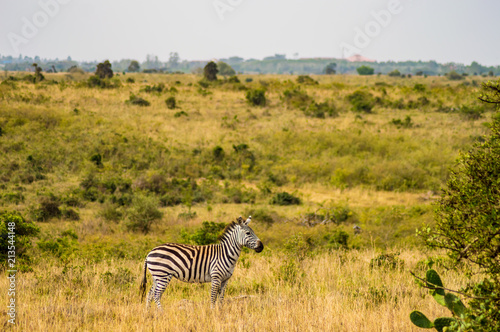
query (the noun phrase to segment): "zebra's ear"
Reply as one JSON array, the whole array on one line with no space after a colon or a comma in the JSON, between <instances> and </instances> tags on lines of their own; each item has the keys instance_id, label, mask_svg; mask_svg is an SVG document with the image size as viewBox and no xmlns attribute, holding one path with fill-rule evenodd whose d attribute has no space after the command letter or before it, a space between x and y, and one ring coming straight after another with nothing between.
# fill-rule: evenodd
<instances>
[{"instance_id":1,"label":"zebra's ear","mask_svg":"<svg viewBox=\"0 0 500 332\"><path fill-rule=\"evenodd\" d=\"M244 220L241 216L237 218L237 223L240 225L244 224Z\"/></svg>"},{"instance_id":2,"label":"zebra's ear","mask_svg":"<svg viewBox=\"0 0 500 332\"><path fill-rule=\"evenodd\" d=\"M244 222L244 225L248 225L249 224L251 220L251 216L247 217L249 218Z\"/></svg>"}]
</instances>

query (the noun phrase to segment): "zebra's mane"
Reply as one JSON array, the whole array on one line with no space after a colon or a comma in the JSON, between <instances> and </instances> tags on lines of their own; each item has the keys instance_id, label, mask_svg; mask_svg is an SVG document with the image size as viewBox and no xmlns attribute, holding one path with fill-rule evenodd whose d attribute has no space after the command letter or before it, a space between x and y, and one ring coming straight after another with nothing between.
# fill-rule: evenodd
<instances>
[{"instance_id":1,"label":"zebra's mane","mask_svg":"<svg viewBox=\"0 0 500 332\"><path fill-rule=\"evenodd\" d=\"M227 234L231 233L231 231L240 223L233 221L227 225L222 232L222 233L218 238L219 241L223 240Z\"/></svg>"}]
</instances>

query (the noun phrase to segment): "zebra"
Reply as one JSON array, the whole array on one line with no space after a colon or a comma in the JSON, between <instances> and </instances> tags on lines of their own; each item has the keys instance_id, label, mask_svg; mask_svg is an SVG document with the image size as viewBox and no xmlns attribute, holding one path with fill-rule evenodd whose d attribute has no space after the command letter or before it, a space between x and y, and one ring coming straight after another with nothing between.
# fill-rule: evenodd
<instances>
[{"instance_id":1,"label":"zebra","mask_svg":"<svg viewBox=\"0 0 500 332\"><path fill-rule=\"evenodd\" d=\"M153 283L146 300L146 310L149 306L153 299L161 311L161 305L160 301L162 294L173 277L185 282L200 283L211 282L210 298L212 307L216 305L217 297L222 304L227 283L233 273L243 246L252 249L259 253L264 249L264 245L248 225L252 219L250 215L246 221L240 216L236 222L231 222L225 229L218 244L200 246L183 244L167 243L152 249L148 254L144 262L143 279L140 287L142 301L146 293L147 277L146 271L148 268L153 278Z\"/></svg>"}]
</instances>

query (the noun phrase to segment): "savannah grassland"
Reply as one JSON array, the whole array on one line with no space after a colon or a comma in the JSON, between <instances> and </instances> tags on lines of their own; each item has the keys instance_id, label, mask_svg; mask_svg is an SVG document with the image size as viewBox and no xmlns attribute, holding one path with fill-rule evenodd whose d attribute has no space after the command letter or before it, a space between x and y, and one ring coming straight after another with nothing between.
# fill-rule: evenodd
<instances>
[{"instance_id":1,"label":"savannah grassland","mask_svg":"<svg viewBox=\"0 0 500 332\"><path fill-rule=\"evenodd\" d=\"M295 76L239 75L240 83L221 82L200 87L198 75L129 74L112 78L112 88L89 88L85 83L89 76L63 73L45 74L46 80L36 84L8 78L8 74L21 78L25 73L8 73L0 79L0 200L2 210L17 211L41 228L28 252L33 262L17 275L17 321L13 330L26 331L258 331L413 331L408 314L417 308L432 318L449 314L416 285L409 271L424 274L427 258L441 263L440 253L426 250L415 235L415 229L433 223L433 205L460 151L467 151L487 130L493 111L478 104L481 76L453 82L444 77L313 76L320 84L298 84ZM138 294L144 256L156 245L167 242L186 242L204 221L228 222L251 213L253 228L266 247L262 253L244 252L228 285L225 305L212 310L209 304L209 285L186 284L173 280L162 297L163 311L145 310ZM162 213L146 234L134 227L134 218L153 202ZM359 90L371 93L372 112L355 111L348 96ZM245 99L247 89L265 88L268 103L263 107L250 106ZM464 287L465 278L436 264L448 288ZM284 93L298 88L310 97L305 106L287 102ZM306 107L312 102L328 102L330 113L322 117L311 116ZM297 205L271 204L277 193L288 192L302 201ZM151 103L144 107L126 103L132 93ZM176 108L168 109L164 100L174 96ZM6 296L7 278L0 279L0 290ZM2 307L2 326L8 328L6 310ZM354 235L353 225L361 226L362 232ZM390 259L374 265L380 255Z\"/></svg>"}]
</instances>

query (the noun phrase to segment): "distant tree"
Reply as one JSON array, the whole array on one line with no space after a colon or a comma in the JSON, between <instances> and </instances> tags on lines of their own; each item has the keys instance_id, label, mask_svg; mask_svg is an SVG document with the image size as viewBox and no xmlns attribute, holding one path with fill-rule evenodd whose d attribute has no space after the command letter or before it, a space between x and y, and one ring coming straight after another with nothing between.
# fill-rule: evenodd
<instances>
[{"instance_id":1,"label":"distant tree","mask_svg":"<svg viewBox=\"0 0 500 332\"><path fill-rule=\"evenodd\" d=\"M374 73L374 68L368 66L362 65L364 66L359 67L356 69L359 75L373 75Z\"/></svg>"},{"instance_id":2,"label":"distant tree","mask_svg":"<svg viewBox=\"0 0 500 332\"><path fill-rule=\"evenodd\" d=\"M336 68L337 64L335 63L330 63L325 67L324 72L327 75L331 75L336 74Z\"/></svg>"},{"instance_id":3,"label":"distant tree","mask_svg":"<svg viewBox=\"0 0 500 332\"><path fill-rule=\"evenodd\" d=\"M180 57L178 53L176 52L171 52L169 56L168 64L169 68L175 68L179 65Z\"/></svg>"},{"instance_id":4,"label":"distant tree","mask_svg":"<svg viewBox=\"0 0 500 332\"><path fill-rule=\"evenodd\" d=\"M42 72L42 68L37 65L39 64L35 63L34 62L32 66L35 67L35 74L33 83L37 83L43 81L45 78L43 74L40 72Z\"/></svg>"},{"instance_id":5,"label":"distant tree","mask_svg":"<svg viewBox=\"0 0 500 332\"><path fill-rule=\"evenodd\" d=\"M462 80L464 77L455 71L451 71L445 75L448 79L453 80Z\"/></svg>"},{"instance_id":6,"label":"distant tree","mask_svg":"<svg viewBox=\"0 0 500 332\"><path fill-rule=\"evenodd\" d=\"M401 74L399 70L396 69L388 73L388 76L394 77L398 77L402 75Z\"/></svg>"},{"instance_id":7,"label":"distant tree","mask_svg":"<svg viewBox=\"0 0 500 332\"><path fill-rule=\"evenodd\" d=\"M218 68L216 63L212 61L210 61L204 68L203 72L204 76L205 79L209 81L216 81L217 79Z\"/></svg>"},{"instance_id":8,"label":"distant tree","mask_svg":"<svg viewBox=\"0 0 500 332\"><path fill-rule=\"evenodd\" d=\"M95 75L99 77L100 79L111 78L113 77L113 72L111 68L112 66L108 59L102 63L99 63L96 70Z\"/></svg>"},{"instance_id":9,"label":"distant tree","mask_svg":"<svg viewBox=\"0 0 500 332\"><path fill-rule=\"evenodd\" d=\"M217 66L219 73L220 74L224 76L234 76L236 73L234 69L231 66L224 62L220 61L217 64Z\"/></svg>"},{"instance_id":10,"label":"distant tree","mask_svg":"<svg viewBox=\"0 0 500 332\"><path fill-rule=\"evenodd\" d=\"M131 72L136 72L140 71L140 66L138 62L139 61L133 60L130 63L129 67L128 65L128 71Z\"/></svg>"}]
</instances>

